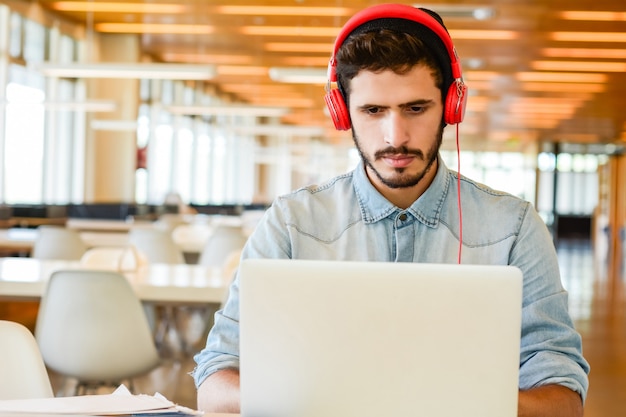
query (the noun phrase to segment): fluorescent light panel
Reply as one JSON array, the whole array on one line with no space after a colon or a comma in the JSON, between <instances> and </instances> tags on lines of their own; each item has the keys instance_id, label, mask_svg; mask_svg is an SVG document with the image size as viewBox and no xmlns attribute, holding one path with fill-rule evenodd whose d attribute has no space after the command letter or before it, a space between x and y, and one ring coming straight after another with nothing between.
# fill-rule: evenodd
<instances>
[{"instance_id":1,"label":"fluorescent light panel","mask_svg":"<svg viewBox=\"0 0 626 417\"><path fill-rule=\"evenodd\" d=\"M437 4L414 4L413 7L422 7L436 11L443 19L468 18L476 20L487 20L495 17L496 13L495 9L489 6L469 5L438 4Z\"/></svg>"},{"instance_id":2,"label":"fluorescent light panel","mask_svg":"<svg viewBox=\"0 0 626 417\"><path fill-rule=\"evenodd\" d=\"M212 79L215 75L215 68L208 65L178 64L146 63L72 63L62 64L45 62L34 66L34 68L47 76L63 78L111 78L134 79L163 79L186 80L207 80Z\"/></svg>"},{"instance_id":3,"label":"fluorescent light panel","mask_svg":"<svg viewBox=\"0 0 626 417\"><path fill-rule=\"evenodd\" d=\"M549 39L559 41L567 41L590 42L626 42L626 32L553 32L548 35Z\"/></svg>"},{"instance_id":4,"label":"fluorescent light panel","mask_svg":"<svg viewBox=\"0 0 626 417\"><path fill-rule=\"evenodd\" d=\"M563 11L558 13L559 17L566 20L600 21L626 21L626 12L610 11L591 11L588 10L584 11Z\"/></svg>"},{"instance_id":5,"label":"fluorescent light panel","mask_svg":"<svg viewBox=\"0 0 626 417\"><path fill-rule=\"evenodd\" d=\"M203 35L213 34L215 31L215 27L208 25L181 24L153 23L110 23L97 23L94 25L94 29L99 32L110 33L133 33L156 34L180 34Z\"/></svg>"},{"instance_id":6,"label":"fluorescent light panel","mask_svg":"<svg viewBox=\"0 0 626 417\"><path fill-rule=\"evenodd\" d=\"M556 71L565 69L569 71L596 72L626 72L626 63L620 62L609 62L587 61L543 61L534 61L530 63L531 68L537 70Z\"/></svg>"},{"instance_id":7,"label":"fluorescent light panel","mask_svg":"<svg viewBox=\"0 0 626 417\"><path fill-rule=\"evenodd\" d=\"M519 81L548 82L577 83L605 83L609 80L607 74L593 73L580 73L558 72L520 72L515 74L515 78Z\"/></svg>"},{"instance_id":8,"label":"fluorescent light panel","mask_svg":"<svg viewBox=\"0 0 626 417\"><path fill-rule=\"evenodd\" d=\"M216 6L216 13L220 14L235 15L252 15L295 16L329 16L333 17L342 16L350 16L354 13L353 9L345 7L326 7L304 6L263 6L247 5L243 6L231 5L225 5L221 6Z\"/></svg>"},{"instance_id":9,"label":"fluorescent light panel","mask_svg":"<svg viewBox=\"0 0 626 417\"><path fill-rule=\"evenodd\" d=\"M324 129L318 126L308 126L286 125L256 125L254 126L235 126L227 127L227 129L241 134L245 134L269 136L298 136L311 137L322 136L324 133Z\"/></svg>"},{"instance_id":10,"label":"fluorescent light panel","mask_svg":"<svg viewBox=\"0 0 626 417\"><path fill-rule=\"evenodd\" d=\"M288 113L289 109L285 107L257 106L241 105L218 105L178 106L174 105L166 107L165 110L173 114L190 115L230 115L255 116L278 117L282 116Z\"/></svg>"},{"instance_id":11,"label":"fluorescent light panel","mask_svg":"<svg viewBox=\"0 0 626 417\"><path fill-rule=\"evenodd\" d=\"M200 63L209 64L238 65L244 65L252 63L252 57L249 55L239 55L204 53L187 53L166 51L161 56L162 60L168 62L182 62L200 64Z\"/></svg>"},{"instance_id":12,"label":"fluorescent light panel","mask_svg":"<svg viewBox=\"0 0 626 417\"><path fill-rule=\"evenodd\" d=\"M327 68L308 68L286 67L273 67L269 69L269 75L272 80L280 82L295 83L318 84L324 84L328 82L327 73Z\"/></svg>"},{"instance_id":13,"label":"fluorescent light panel","mask_svg":"<svg viewBox=\"0 0 626 417\"><path fill-rule=\"evenodd\" d=\"M61 1L50 3L49 7L54 10L78 12L96 12L119 13L141 13L164 14L179 14L187 11L187 7L183 5L179 4L151 3L137 3L81 1Z\"/></svg>"},{"instance_id":14,"label":"fluorescent light panel","mask_svg":"<svg viewBox=\"0 0 626 417\"><path fill-rule=\"evenodd\" d=\"M313 37L336 37L340 31L340 27L305 27L283 26L244 26L239 29L240 34L259 36L277 36L296 37L300 36Z\"/></svg>"},{"instance_id":15,"label":"fluorescent light panel","mask_svg":"<svg viewBox=\"0 0 626 417\"><path fill-rule=\"evenodd\" d=\"M601 59L626 59L626 49L579 48L544 48L539 52L544 56L554 58L578 58Z\"/></svg>"},{"instance_id":16,"label":"fluorescent light panel","mask_svg":"<svg viewBox=\"0 0 626 417\"><path fill-rule=\"evenodd\" d=\"M5 107L8 105L15 106L23 106L28 107L36 105L37 106L43 106L44 109L48 111L60 111L93 112L111 112L116 110L117 106L116 101L106 100L87 100L83 101L53 101L31 102L0 102L0 108Z\"/></svg>"}]
</instances>

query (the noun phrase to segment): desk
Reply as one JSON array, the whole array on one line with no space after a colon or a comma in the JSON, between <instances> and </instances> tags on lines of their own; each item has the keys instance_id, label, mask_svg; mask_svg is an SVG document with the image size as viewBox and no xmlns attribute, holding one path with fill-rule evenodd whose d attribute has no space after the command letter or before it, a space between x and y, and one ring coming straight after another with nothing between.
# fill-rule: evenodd
<instances>
[{"instance_id":1,"label":"desk","mask_svg":"<svg viewBox=\"0 0 626 417\"><path fill-rule=\"evenodd\" d=\"M221 303L227 292L230 279L223 277L221 269L198 265L182 264L150 264L138 267L137 271L122 272L129 280L138 296L142 301L162 304L195 305L217 304ZM44 293L48 279L54 271L65 269L85 269L89 268L78 261L41 260L30 258L12 258L0 258L0 299L25 300L38 300Z\"/></svg>"},{"instance_id":2,"label":"desk","mask_svg":"<svg viewBox=\"0 0 626 417\"><path fill-rule=\"evenodd\" d=\"M0 229L0 251L30 254L38 235L37 229L19 228L11 228L9 229ZM129 238L128 231L115 227L108 231L104 228L99 230L95 229L88 229L79 232L81 239L84 241L88 248L101 246L110 247L124 247L128 245ZM192 236L184 239L176 239L175 242L183 253L198 256L204 247L205 240L200 240Z\"/></svg>"}]
</instances>

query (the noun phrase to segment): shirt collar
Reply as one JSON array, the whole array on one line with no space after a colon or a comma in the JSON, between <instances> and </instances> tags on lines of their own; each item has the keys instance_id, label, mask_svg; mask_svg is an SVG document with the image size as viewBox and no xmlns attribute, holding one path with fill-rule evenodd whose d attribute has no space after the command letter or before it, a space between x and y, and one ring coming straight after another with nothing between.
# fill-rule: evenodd
<instances>
[{"instance_id":1,"label":"shirt collar","mask_svg":"<svg viewBox=\"0 0 626 417\"><path fill-rule=\"evenodd\" d=\"M450 185L450 178L448 169L439 155L437 173L428 189L405 211L410 213L421 222L430 227L434 227L438 224L444 201ZM376 190L367 177L362 159L354 170L353 179L354 187L362 215L363 219L366 223L374 223L378 221L402 210L391 203Z\"/></svg>"}]
</instances>

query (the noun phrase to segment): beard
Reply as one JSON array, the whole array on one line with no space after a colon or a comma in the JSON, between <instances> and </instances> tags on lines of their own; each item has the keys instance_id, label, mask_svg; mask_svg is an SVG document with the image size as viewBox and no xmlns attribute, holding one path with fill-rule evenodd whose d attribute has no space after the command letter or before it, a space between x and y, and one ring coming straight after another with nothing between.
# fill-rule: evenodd
<instances>
[{"instance_id":1,"label":"beard","mask_svg":"<svg viewBox=\"0 0 626 417\"><path fill-rule=\"evenodd\" d=\"M443 125L437 133L432 146L425 154L420 149L410 149L405 146L397 147L389 147L375 152L373 156L366 154L360 145L359 140L353 128L352 133L354 142L360 156L367 168L386 186L393 189L408 188L416 186L430 170L437 159L438 153L442 143L443 133ZM390 155L410 155L415 156L419 159L426 162L424 169L415 173L408 172L408 168L394 168L394 174L386 177L373 165L375 161Z\"/></svg>"}]
</instances>

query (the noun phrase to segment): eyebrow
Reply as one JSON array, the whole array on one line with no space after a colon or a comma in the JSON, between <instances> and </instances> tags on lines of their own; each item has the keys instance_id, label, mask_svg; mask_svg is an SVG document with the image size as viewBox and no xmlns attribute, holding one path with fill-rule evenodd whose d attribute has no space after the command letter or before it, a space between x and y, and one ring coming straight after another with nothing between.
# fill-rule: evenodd
<instances>
[{"instance_id":1,"label":"eyebrow","mask_svg":"<svg viewBox=\"0 0 626 417\"><path fill-rule=\"evenodd\" d=\"M414 106L426 106L434 103L434 99L419 99L415 100L405 103L401 103L396 107L402 108L406 108ZM387 106L376 104L365 104L357 107L360 109L365 109L373 107L381 108L385 109L393 106Z\"/></svg>"}]
</instances>

